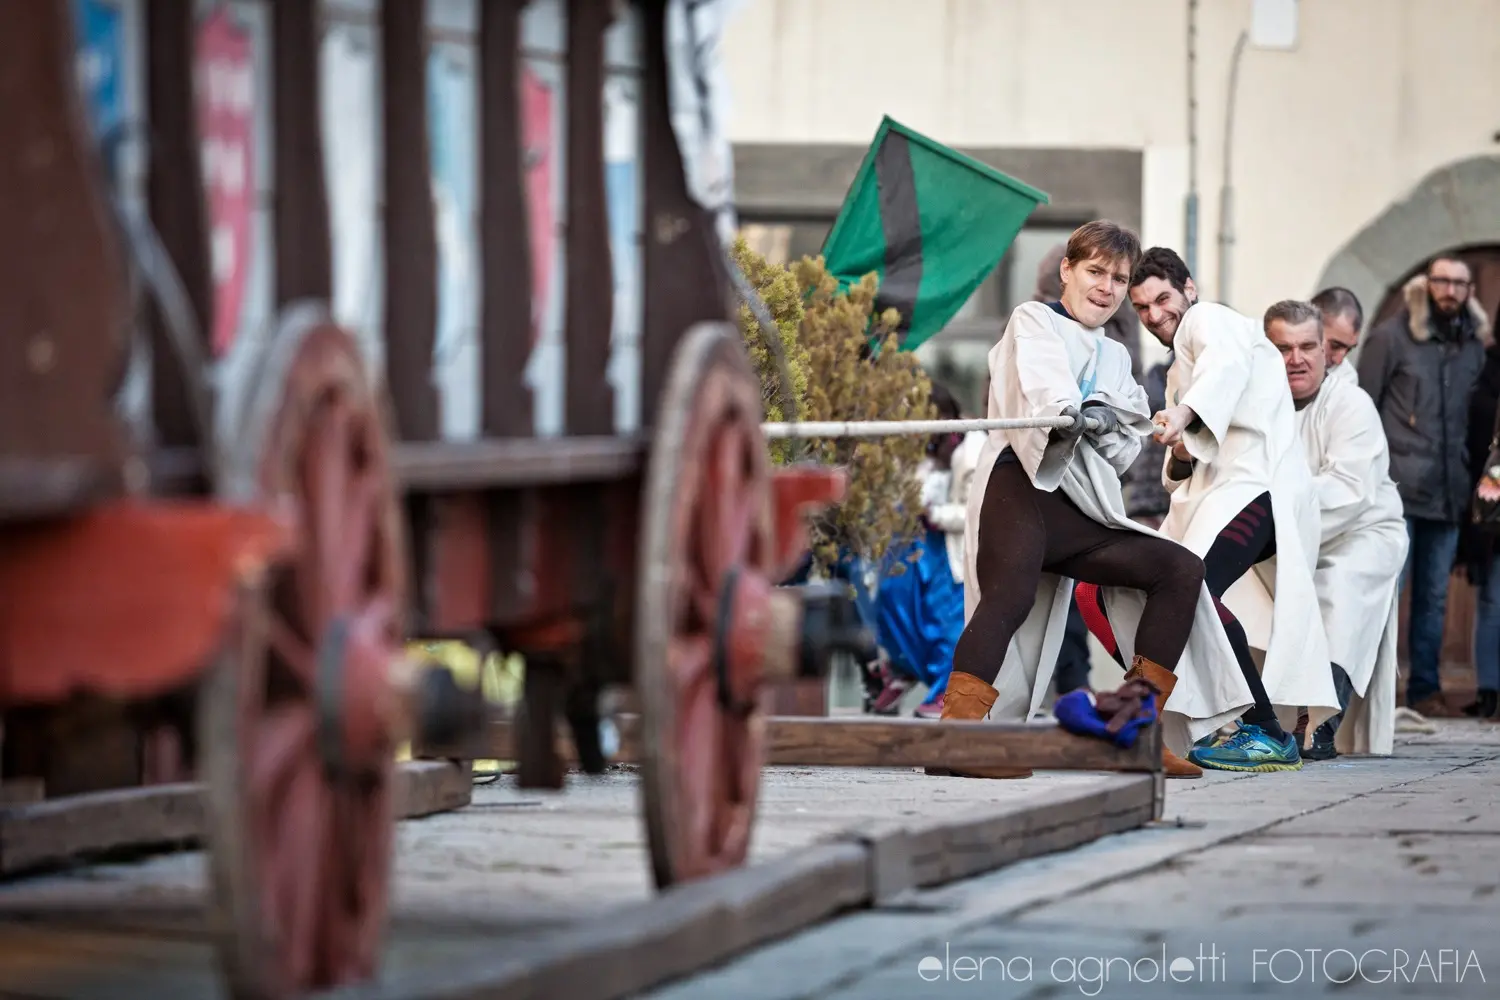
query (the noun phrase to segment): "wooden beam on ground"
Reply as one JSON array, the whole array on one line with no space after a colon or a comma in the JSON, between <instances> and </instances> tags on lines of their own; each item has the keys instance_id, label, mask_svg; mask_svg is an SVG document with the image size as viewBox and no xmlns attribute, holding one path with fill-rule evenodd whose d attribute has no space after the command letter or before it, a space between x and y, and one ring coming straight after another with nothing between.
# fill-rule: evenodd
<instances>
[{"instance_id":1,"label":"wooden beam on ground","mask_svg":"<svg viewBox=\"0 0 1500 1000\"><path fill-rule=\"evenodd\" d=\"M932 887L1018 861L1084 844L1106 835L1140 827L1154 819L1158 778L1148 774L1117 774L1062 788L1045 801L1003 807L959 820L923 820L842 834L781 858L675 888L648 901L600 915L557 930L521 949L448 964L437 975L429 968L408 980L390 979L375 987L327 994L341 1000L530 1000L537 997L566 997L570 1000L618 1000L719 964L743 952L787 936L852 909L882 905L908 889Z\"/></svg>"},{"instance_id":2,"label":"wooden beam on ground","mask_svg":"<svg viewBox=\"0 0 1500 1000\"><path fill-rule=\"evenodd\" d=\"M1159 773L1161 766L1160 728L1153 725L1127 750L1100 739L1075 735L1054 724L1019 724L863 717L849 718L814 718L779 716L769 719L767 765L870 767L915 767L940 766L956 768L1017 767L1044 770L1078 770ZM513 722L492 721L485 744L470 750L477 759L515 760L517 754ZM639 716L625 714L616 718L621 747L612 762L635 763L640 761ZM578 760L569 735L559 736L559 752L569 763Z\"/></svg>"},{"instance_id":3,"label":"wooden beam on ground","mask_svg":"<svg viewBox=\"0 0 1500 1000\"><path fill-rule=\"evenodd\" d=\"M204 827L199 784L179 783L89 793L0 808L0 876L45 869L124 852L193 847L200 843ZM465 807L472 799L472 782L469 765L433 760L402 762L396 772L395 807L398 818L414 818Z\"/></svg>"}]
</instances>

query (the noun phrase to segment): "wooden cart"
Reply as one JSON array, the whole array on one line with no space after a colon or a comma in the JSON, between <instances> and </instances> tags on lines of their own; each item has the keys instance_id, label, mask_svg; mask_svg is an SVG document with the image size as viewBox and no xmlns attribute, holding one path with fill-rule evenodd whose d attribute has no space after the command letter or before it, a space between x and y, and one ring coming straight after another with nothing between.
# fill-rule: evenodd
<instances>
[{"instance_id":1,"label":"wooden cart","mask_svg":"<svg viewBox=\"0 0 1500 1000\"><path fill-rule=\"evenodd\" d=\"M163 706L196 696L189 756L205 786L212 891L224 965L236 996L280 996L367 978L376 969L388 901L393 750L403 736L431 744L460 739L479 717L471 698L401 657L407 636L481 639L527 660L519 777L530 786L561 787L556 727L565 722L587 770L602 770L599 695L612 684L632 689L645 725L644 803L657 879L663 885L740 865L748 848L764 737L763 682L821 671L833 649L869 643L842 595L777 587L802 550L798 514L841 493L838 474L809 468L773 474L759 429L761 393L738 335L724 259L708 213L690 197L669 113L664 0L647 0L631 12L602 0L567 2L564 433L537 437L523 373L532 344L532 286L520 113L520 1L479 4L482 435L466 442L440 440L432 367L438 276L425 92L427 30L421 0L378 3L384 214L384 372L373 371L357 334L333 320L330 221L319 116L320 5L310 0L269 3L275 317L269 333L239 353L242 392L214 386L209 331L218 333L206 170L227 152L202 143L194 95L245 81L194 77L199 13L190 0L146 2L148 212L135 216L118 206L73 73L74 28L68 0L36 0L0 8L0 497L0 707L61 702L77 693ZM603 36L615 15L639 17L642 199L641 433L616 433L609 380L611 262L602 150ZM150 337L151 409L147 434L123 418L117 395L138 324Z\"/></svg>"},{"instance_id":2,"label":"wooden cart","mask_svg":"<svg viewBox=\"0 0 1500 1000\"><path fill-rule=\"evenodd\" d=\"M184 740L204 790L215 929L235 996L274 998L370 978L380 957L391 865L393 749L406 737L425 747L494 746L517 759L523 786L561 788L569 755L588 772L604 768L601 696L627 692L627 754L637 761L655 881L663 887L741 866L750 843L761 764L776 753L827 763L951 763L1160 770L1153 740L1126 754L1091 741L978 724L820 723L777 738L768 707L773 684L822 675L836 651L871 652L849 597L833 589L779 587L805 547L802 516L842 495L840 474L816 467L773 468L761 433L761 390L738 333L736 285L709 211L693 195L673 113L668 0L484 0L474 5L477 68L478 434L448 435L433 374L440 268L429 147L427 5L421 0L367 2L376 37L381 298L377 352L364 332L337 321L320 61L325 0L243 0L261 16L270 173L271 321L220 356L225 310L237 321L240 289L226 294L212 264L237 246L214 220L219 149L200 134L198 99L221 87L247 116L255 89L198 65L202 21L229 9L187 0L139 0L145 44L146 211L120 210L75 81L70 0L0 3L0 707L57 703L77 693L127 700L193 723ZM632 22L639 208L638 418L621 427L610 368L616 303L604 142L611 25ZM523 65L526 9L545 2L561 16L561 207L565 251L538 256ZM442 671L414 667L401 653L408 638L459 638L526 658L520 716L496 723ZM558 421L540 427L529 379L547 288L556 323ZM146 425L123 417L117 393L128 360L149 366Z\"/></svg>"}]
</instances>

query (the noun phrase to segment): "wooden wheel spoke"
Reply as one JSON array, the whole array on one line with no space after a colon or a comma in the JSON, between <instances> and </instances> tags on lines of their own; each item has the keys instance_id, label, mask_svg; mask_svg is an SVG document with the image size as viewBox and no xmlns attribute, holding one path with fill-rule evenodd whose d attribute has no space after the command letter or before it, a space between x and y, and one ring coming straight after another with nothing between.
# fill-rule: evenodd
<instances>
[{"instance_id":1,"label":"wooden wheel spoke","mask_svg":"<svg viewBox=\"0 0 1500 1000\"><path fill-rule=\"evenodd\" d=\"M320 915L328 888L325 852L328 835L328 790L324 785L317 758L308 756L290 775L284 807L266 830L267 889L273 894L265 910L274 916L286 954L286 967L293 982L305 983L313 980L325 934Z\"/></svg>"},{"instance_id":2,"label":"wooden wheel spoke","mask_svg":"<svg viewBox=\"0 0 1500 1000\"><path fill-rule=\"evenodd\" d=\"M273 612L268 616L267 629L267 638L270 649L306 690L312 691L317 671L316 650L300 637L282 615Z\"/></svg>"},{"instance_id":3,"label":"wooden wheel spoke","mask_svg":"<svg viewBox=\"0 0 1500 1000\"><path fill-rule=\"evenodd\" d=\"M249 750L249 766L247 771L248 792L254 799L258 809L273 817L283 804L283 794L292 775L304 760L315 753L313 714L303 702L292 702L267 710L259 725L255 743Z\"/></svg>"},{"instance_id":4,"label":"wooden wheel spoke","mask_svg":"<svg viewBox=\"0 0 1500 1000\"><path fill-rule=\"evenodd\" d=\"M349 607L359 600L361 583L369 572L371 559L377 544L377 534L380 530L379 517L385 491L385 482L371 469L363 469L351 481L339 548L342 562L329 570L334 580L334 598L340 607Z\"/></svg>"},{"instance_id":5,"label":"wooden wheel spoke","mask_svg":"<svg viewBox=\"0 0 1500 1000\"><path fill-rule=\"evenodd\" d=\"M712 648L710 636L701 634L689 636L673 636L668 655L668 669L679 692L684 696L696 685L712 675Z\"/></svg>"},{"instance_id":6,"label":"wooden wheel spoke","mask_svg":"<svg viewBox=\"0 0 1500 1000\"><path fill-rule=\"evenodd\" d=\"M336 398L321 407L308 430L302 458L302 477L305 501L305 531L303 611L308 629L320 631L334 615L346 609L337 592L336 581L345 570L348 554L345 548L350 483L350 413L342 401Z\"/></svg>"},{"instance_id":7,"label":"wooden wheel spoke","mask_svg":"<svg viewBox=\"0 0 1500 1000\"><path fill-rule=\"evenodd\" d=\"M700 748L703 752L685 755L680 761L678 780L678 797L685 810L686 835L694 845L716 845L721 843L716 835L718 803L722 795L722 760L718 752L721 721L717 705L715 686L710 671L697 672L684 686L678 738L682 746Z\"/></svg>"},{"instance_id":8,"label":"wooden wheel spoke","mask_svg":"<svg viewBox=\"0 0 1500 1000\"><path fill-rule=\"evenodd\" d=\"M759 492L751 488L747 476L748 459L742 428L726 424L714 437L703 489L699 497L698 540L704 585L716 594L728 570L748 555L753 514L763 499Z\"/></svg>"}]
</instances>

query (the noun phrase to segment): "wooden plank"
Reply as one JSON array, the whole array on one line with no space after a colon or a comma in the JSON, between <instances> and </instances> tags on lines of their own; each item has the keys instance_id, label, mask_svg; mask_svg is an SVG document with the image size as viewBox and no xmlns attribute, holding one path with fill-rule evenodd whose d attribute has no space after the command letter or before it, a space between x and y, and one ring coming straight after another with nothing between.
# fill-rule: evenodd
<instances>
[{"instance_id":1,"label":"wooden plank","mask_svg":"<svg viewBox=\"0 0 1500 1000\"><path fill-rule=\"evenodd\" d=\"M274 262L274 296L278 309L305 298L328 302L332 299L331 237L321 138L320 12L318 0L280 0L270 6L271 34L274 196L272 200L275 247Z\"/></svg>"},{"instance_id":2,"label":"wooden plank","mask_svg":"<svg viewBox=\"0 0 1500 1000\"><path fill-rule=\"evenodd\" d=\"M166 848L186 848L199 844L204 828L199 784L193 782L124 789L58 798L30 804L0 807L0 876L74 863L110 853ZM400 763L396 773L395 808L398 818L415 818L467 806L473 793L470 769L466 764L425 760Z\"/></svg>"},{"instance_id":3,"label":"wooden plank","mask_svg":"<svg viewBox=\"0 0 1500 1000\"><path fill-rule=\"evenodd\" d=\"M1133 771L1160 771L1160 731L1155 726L1126 751L1099 739L1072 734L1054 724L1012 724L867 717L828 719L777 717L771 720L770 763L833 766L872 766L1027 767L1039 769Z\"/></svg>"},{"instance_id":4,"label":"wooden plank","mask_svg":"<svg viewBox=\"0 0 1500 1000\"><path fill-rule=\"evenodd\" d=\"M930 887L969 877L1022 860L1085 843L1109 834L1142 827L1156 818L1154 779L1143 774L1109 775L1087 788L1061 790L1056 798L1044 804L1014 808L960 821L918 822L910 826L895 825L875 832L856 830L840 837L865 844L871 853L872 895L877 904L909 889Z\"/></svg>"},{"instance_id":5,"label":"wooden plank","mask_svg":"<svg viewBox=\"0 0 1500 1000\"><path fill-rule=\"evenodd\" d=\"M774 715L769 721L767 765L882 767L1026 767L1045 770L1077 770L1158 773L1160 769L1160 729L1154 726L1127 751L1099 739L1070 734L1056 725L917 720L861 717L815 719ZM476 758L515 760L513 724L507 720L492 721L485 744L472 749ZM620 736L620 750L613 762L632 763L640 761L639 716L623 715L615 719ZM566 760L577 761L570 739L565 734L559 737L559 752Z\"/></svg>"},{"instance_id":6,"label":"wooden plank","mask_svg":"<svg viewBox=\"0 0 1500 1000\"><path fill-rule=\"evenodd\" d=\"M1151 820L1154 780L1150 775L1110 775L1086 788L1069 790L1044 803L1005 807L956 821L891 824L877 830L851 831L786 857L675 888L647 902L612 911L551 933L526 951L447 964L436 975L430 966L409 977L393 976L376 987L329 994L350 1000L419 1000L440 995L445 1000L517 1000L555 996L578 1000L616 1000L719 964L743 952L817 924L850 909L879 904L912 887L927 887L978 874L1012 862L1077 846L1107 834L1138 827Z\"/></svg>"},{"instance_id":7,"label":"wooden plank","mask_svg":"<svg viewBox=\"0 0 1500 1000\"><path fill-rule=\"evenodd\" d=\"M610 434L614 425L614 391L607 374L611 352L613 285L605 187L603 86L604 82L604 33L612 16L608 0L567 0L566 115L566 197L567 240L565 274L565 417L568 434Z\"/></svg>"},{"instance_id":8,"label":"wooden plank","mask_svg":"<svg viewBox=\"0 0 1500 1000\"><path fill-rule=\"evenodd\" d=\"M214 292L208 234L207 199L201 196L204 181L194 75L197 25L194 0L157 0L144 6L147 58L145 67L147 111L151 138L147 169L147 192L151 219L181 281L207 351L212 328ZM158 446L196 449L202 445L194 422L192 396L180 352L173 345L162 315L153 298L144 303L151 345L151 385L153 424ZM195 490L207 485L194 483Z\"/></svg>"},{"instance_id":9,"label":"wooden plank","mask_svg":"<svg viewBox=\"0 0 1500 1000\"><path fill-rule=\"evenodd\" d=\"M128 445L114 405L131 316L123 251L103 186L104 170L78 87L71 5L60 0L0 4L0 249L0 457L41 459L62 456L90 459L124 472Z\"/></svg>"},{"instance_id":10,"label":"wooden plank","mask_svg":"<svg viewBox=\"0 0 1500 1000\"><path fill-rule=\"evenodd\" d=\"M710 320L735 320L737 316L713 220L689 195L683 162L672 120L666 53L666 0L643 0L643 63L641 107L643 140L642 164L645 235L641 258L644 275L644 291L641 357L641 421L644 428L653 427L673 354L681 338L695 323Z\"/></svg>"},{"instance_id":11,"label":"wooden plank","mask_svg":"<svg viewBox=\"0 0 1500 1000\"><path fill-rule=\"evenodd\" d=\"M557 439L515 438L445 442L411 442L394 445L392 460L399 482L406 491L438 493L614 481L638 475L644 463L646 443L633 437L571 436Z\"/></svg>"},{"instance_id":12,"label":"wooden plank","mask_svg":"<svg viewBox=\"0 0 1500 1000\"><path fill-rule=\"evenodd\" d=\"M380 5L383 176L384 180L385 366L398 435L403 440L429 440L439 437L439 401L431 370L438 312L436 235L429 155L426 82L427 60L425 0L395 0Z\"/></svg>"},{"instance_id":13,"label":"wooden plank","mask_svg":"<svg viewBox=\"0 0 1500 1000\"><path fill-rule=\"evenodd\" d=\"M521 122L520 19L526 0L488 0L479 6L478 50L479 100L479 225L481 286L480 321L483 437L490 438L528 438L533 432L533 397L524 375L534 340L529 225L523 174L524 142ZM493 619L509 620L521 617L531 598L527 564L530 534L535 520L536 496L515 492L496 492L486 498L488 592ZM515 462L507 475L521 472Z\"/></svg>"}]
</instances>

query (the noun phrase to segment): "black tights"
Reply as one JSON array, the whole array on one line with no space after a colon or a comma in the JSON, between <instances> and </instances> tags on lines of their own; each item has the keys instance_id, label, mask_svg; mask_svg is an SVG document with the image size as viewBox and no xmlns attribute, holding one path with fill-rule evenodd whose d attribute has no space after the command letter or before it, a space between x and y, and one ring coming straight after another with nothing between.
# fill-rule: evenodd
<instances>
[{"instance_id":1,"label":"black tights","mask_svg":"<svg viewBox=\"0 0 1500 1000\"><path fill-rule=\"evenodd\" d=\"M997 674L1013 636L1032 609L1040 576L1044 571L1105 586L1126 587L1143 591L1147 597L1136 636L1136 652L1168 669L1174 669L1186 645L1204 575L1204 563L1188 549L1168 539L1103 525L1087 516L1060 491L1046 492L1036 488L1018 462L997 462L987 483L981 509L976 560L980 600L956 644L952 669L988 680Z\"/></svg>"},{"instance_id":2,"label":"black tights","mask_svg":"<svg viewBox=\"0 0 1500 1000\"><path fill-rule=\"evenodd\" d=\"M1204 578L1254 702L1243 714L1244 721L1260 726L1279 739L1285 735L1276 716L1250 652L1248 639L1243 627L1221 601L1223 594L1253 566L1275 556L1275 537L1270 494L1263 493L1243 509L1219 534L1204 559ZM1101 592L1095 587L1079 587L1078 598L1086 604L1081 609L1092 630L1117 661L1123 663L1103 609Z\"/></svg>"}]
</instances>

